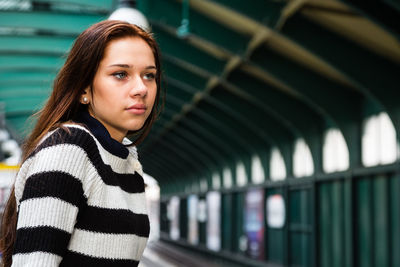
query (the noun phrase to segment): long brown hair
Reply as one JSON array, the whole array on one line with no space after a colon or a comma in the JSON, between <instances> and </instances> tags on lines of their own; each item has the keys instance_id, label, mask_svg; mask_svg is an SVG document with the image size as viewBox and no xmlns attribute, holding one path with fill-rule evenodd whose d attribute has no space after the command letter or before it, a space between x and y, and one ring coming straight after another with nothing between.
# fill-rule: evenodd
<instances>
[{"instance_id":1,"label":"long brown hair","mask_svg":"<svg viewBox=\"0 0 400 267\"><path fill-rule=\"evenodd\" d=\"M141 143L148 134L162 107L160 99L161 91L161 76L160 55L158 46L152 35L146 32L139 27L122 21L108 20L93 25L79 35L74 44L63 66L54 81L52 93L44 107L34 116L37 117L37 122L32 132L23 145L23 150L22 161L25 161L28 156L33 152L39 142L48 132L53 130L60 126L64 122L69 121L75 117L82 106L79 100L86 87L92 88L93 80L103 56L106 47L110 41L126 37L140 37L149 45L154 55L157 70L156 74L157 94L153 108L149 116L140 130L127 133L134 135L133 145L137 145ZM13 188L11 194L4 211L0 236L0 249L3 254L3 264L7 267L12 265L12 254L16 236L17 212L17 208L14 190Z\"/></svg>"}]
</instances>

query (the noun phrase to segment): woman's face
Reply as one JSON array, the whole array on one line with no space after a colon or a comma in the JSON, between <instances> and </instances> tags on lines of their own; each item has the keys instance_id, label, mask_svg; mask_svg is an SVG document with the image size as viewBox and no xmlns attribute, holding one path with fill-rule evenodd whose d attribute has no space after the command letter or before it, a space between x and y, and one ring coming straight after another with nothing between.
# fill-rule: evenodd
<instances>
[{"instance_id":1,"label":"woman's face","mask_svg":"<svg viewBox=\"0 0 400 267\"><path fill-rule=\"evenodd\" d=\"M111 41L106 47L104 56L94 77L92 95L90 90L86 90L89 100L89 113L103 124L114 139L120 142L127 135L128 131L139 130L144 124L152 110L157 92L156 75L157 71L154 56L150 47L144 40L139 37L127 37Z\"/></svg>"}]
</instances>

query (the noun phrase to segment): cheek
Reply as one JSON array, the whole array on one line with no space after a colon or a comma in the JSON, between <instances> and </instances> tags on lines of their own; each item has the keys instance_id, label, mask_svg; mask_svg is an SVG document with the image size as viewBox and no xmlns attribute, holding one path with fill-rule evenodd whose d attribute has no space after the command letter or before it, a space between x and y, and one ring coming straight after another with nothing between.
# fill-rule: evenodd
<instances>
[{"instance_id":1,"label":"cheek","mask_svg":"<svg viewBox=\"0 0 400 267\"><path fill-rule=\"evenodd\" d=\"M153 106L157 97L157 88L154 88L151 93L151 98L150 98L151 100L150 101L152 106Z\"/></svg>"}]
</instances>

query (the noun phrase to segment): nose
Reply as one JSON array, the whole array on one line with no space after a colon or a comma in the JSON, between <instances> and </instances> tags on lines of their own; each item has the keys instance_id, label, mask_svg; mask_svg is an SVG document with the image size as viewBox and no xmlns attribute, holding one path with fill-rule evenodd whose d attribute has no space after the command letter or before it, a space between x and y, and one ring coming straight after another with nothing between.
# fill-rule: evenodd
<instances>
[{"instance_id":1,"label":"nose","mask_svg":"<svg viewBox=\"0 0 400 267\"><path fill-rule=\"evenodd\" d=\"M138 97L143 97L147 95L147 88L141 76L140 75L136 75L134 79L132 79L132 82L130 92L129 92L131 97L140 96Z\"/></svg>"}]
</instances>

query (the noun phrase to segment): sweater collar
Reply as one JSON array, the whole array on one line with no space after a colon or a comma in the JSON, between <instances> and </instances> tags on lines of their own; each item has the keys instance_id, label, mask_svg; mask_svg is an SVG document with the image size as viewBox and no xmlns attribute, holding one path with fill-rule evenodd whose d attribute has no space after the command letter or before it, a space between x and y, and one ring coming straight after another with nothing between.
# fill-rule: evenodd
<instances>
[{"instance_id":1,"label":"sweater collar","mask_svg":"<svg viewBox=\"0 0 400 267\"><path fill-rule=\"evenodd\" d=\"M75 119L76 122L84 124L96 138L105 149L112 154L119 157L123 158L127 158L129 154L129 150L121 143L111 137L109 133L103 124L88 113L88 111L80 111Z\"/></svg>"}]
</instances>

